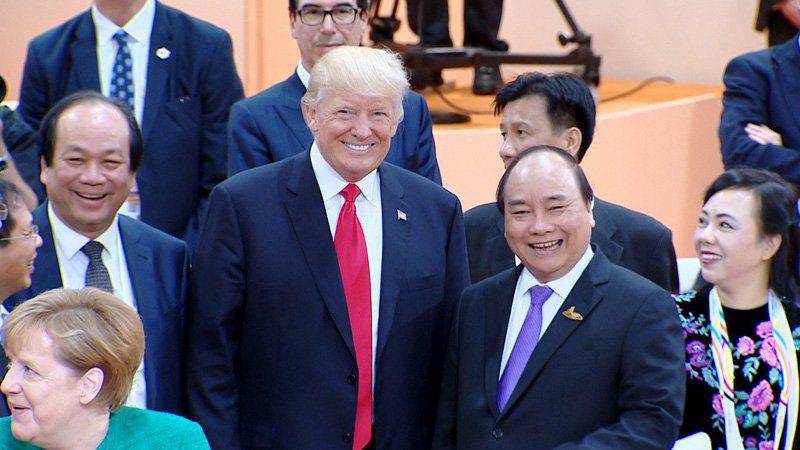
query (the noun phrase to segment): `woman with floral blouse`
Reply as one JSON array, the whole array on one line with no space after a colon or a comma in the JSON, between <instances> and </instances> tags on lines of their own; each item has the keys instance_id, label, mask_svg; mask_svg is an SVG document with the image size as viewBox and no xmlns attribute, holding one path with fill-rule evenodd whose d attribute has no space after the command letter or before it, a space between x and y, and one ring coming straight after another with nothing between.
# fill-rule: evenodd
<instances>
[{"instance_id":1,"label":"woman with floral blouse","mask_svg":"<svg viewBox=\"0 0 800 450\"><path fill-rule=\"evenodd\" d=\"M707 287L676 297L686 343L687 392L681 437L704 431L711 439L713 449L741 450L748 449L766 450L800 448L795 437L798 413L798 374L797 349L800 344L800 318L797 305L798 279L798 211L797 196L793 189L777 175L764 170L734 169L726 172L713 183L706 193L694 240L704 279L710 283Z\"/></svg>"}]
</instances>

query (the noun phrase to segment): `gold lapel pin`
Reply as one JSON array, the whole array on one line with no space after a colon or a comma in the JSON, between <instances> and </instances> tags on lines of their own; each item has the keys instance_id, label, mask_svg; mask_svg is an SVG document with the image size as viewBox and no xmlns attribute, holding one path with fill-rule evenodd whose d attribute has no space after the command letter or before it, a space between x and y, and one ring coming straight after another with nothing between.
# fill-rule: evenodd
<instances>
[{"instance_id":1,"label":"gold lapel pin","mask_svg":"<svg viewBox=\"0 0 800 450\"><path fill-rule=\"evenodd\" d=\"M563 316L571 320L577 321L581 321L583 320L583 316L579 313L575 311L575 307L571 306L570 308L562 312Z\"/></svg>"}]
</instances>

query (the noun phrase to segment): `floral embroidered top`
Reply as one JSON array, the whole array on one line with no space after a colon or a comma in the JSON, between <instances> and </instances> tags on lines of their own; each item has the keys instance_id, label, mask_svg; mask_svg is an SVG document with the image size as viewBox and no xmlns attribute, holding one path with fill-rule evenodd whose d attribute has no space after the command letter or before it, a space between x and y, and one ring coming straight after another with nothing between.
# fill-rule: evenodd
<instances>
[{"instance_id":1,"label":"floral embroidered top","mask_svg":"<svg viewBox=\"0 0 800 450\"><path fill-rule=\"evenodd\" d=\"M733 346L735 410L745 449L772 450L776 414L783 380L775 349L774 339L767 304L753 310L736 310L723 307L729 338ZM724 415L719 394L717 376L712 357L708 299L710 286L696 292L692 291L676 297L685 341L687 386L684 415L680 438L701 431L710 435L713 450L725 449ZM796 348L800 348L800 332L796 311L786 311ZM796 438L794 448L800 447Z\"/></svg>"}]
</instances>

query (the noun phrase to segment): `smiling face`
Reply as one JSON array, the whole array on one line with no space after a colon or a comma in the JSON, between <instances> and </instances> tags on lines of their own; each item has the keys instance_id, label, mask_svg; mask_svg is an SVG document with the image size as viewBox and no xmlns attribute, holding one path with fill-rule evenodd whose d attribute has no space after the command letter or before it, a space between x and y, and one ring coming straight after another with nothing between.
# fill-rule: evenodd
<instances>
[{"instance_id":1,"label":"smiling face","mask_svg":"<svg viewBox=\"0 0 800 450\"><path fill-rule=\"evenodd\" d=\"M506 169L516 156L528 148L539 145L549 145L564 149L574 156L577 155L581 142L581 134L577 127L571 127L567 129L556 129L552 123L547 111L548 103L545 97L538 95L529 95L508 103L503 110L500 129L503 140L499 153Z\"/></svg>"},{"instance_id":2,"label":"smiling face","mask_svg":"<svg viewBox=\"0 0 800 450\"><path fill-rule=\"evenodd\" d=\"M575 173L562 158L550 152L539 152L526 157L516 165L506 182L504 201L505 236L511 249L540 283L545 283L562 277L571 270L587 250L594 221L589 204L582 199Z\"/></svg>"},{"instance_id":3,"label":"smiling face","mask_svg":"<svg viewBox=\"0 0 800 450\"><path fill-rule=\"evenodd\" d=\"M53 340L41 330L35 329L28 332L22 348L16 349L17 352L8 351L10 362L9 368L0 388L6 396L11 412L11 431L15 438L45 448L52 448L57 445L63 445L70 430L74 430L77 418L83 417L81 376L53 356Z\"/></svg>"},{"instance_id":4,"label":"smiling face","mask_svg":"<svg viewBox=\"0 0 800 450\"><path fill-rule=\"evenodd\" d=\"M8 236L9 240L4 242L4 246L0 246L0 265L3 269L0 274L0 301L4 300L11 295L29 287L31 283L31 275L34 269L34 261L37 253L36 249L42 246L42 240L39 235L31 232L32 216L22 202L17 202L11 206L11 215L14 219L14 226Z\"/></svg>"},{"instance_id":5,"label":"smiling face","mask_svg":"<svg viewBox=\"0 0 800 450\"><path fill-rule=\"evenodd\" d=\"M326 15L322 23L317 25L307 25L302 22L298 13L290 14L291 35L297 42L301 55L301 62L306 70L311 71L316 61L332 49L342 45L359 45L367 24L368 15L367 11L361 11L352 24L339 25L334 23L331 15ZM305 7L315 6L325 10L330 10L337 6L347 5L357 9L356 0L299 0L297 6L298 11Z\"/></svg>"},{"instance_id":6,"label":"smiling face","mask_svg":"<svg viewBox=\"0 0 800 450\"><path fill-rule=\"evenodd\" d=\"M308 127L312 132L318 147L325 160L348 182L356 182L362 179L381 164L389 151L391 140L397 129L398 123L397 109L392 98L386 96L355 94L324 95L315 106L303 105L304 114Z\"/></svg>"},{"instance_id":7,"label":"smiling face","mask_svg":"<svg viewBox=\"0 0 800 450\"><path fill-rule=\"evenodd\" d=\"M780 236L764 236L759 220L760 204L752 191L739 189L726 189L714 194L702 208L694 238L695 248L700 261L702 274L705 280L726 290L745 284L757 283L766 285L768 281L770 260L780 246Z\"/></svg>"},{"instance_id":8,"label":"smiling face","mask_svg":"<svg viewBox=\"0 0 800 450\"><path fill-rule=\"evenodd\" d=\"M104 103L89 101L73 106L62 113L57 124L53 158L50 166L44 165L40 179L45 185L49 199L58 217L74 230L92 239L96 238L110 226L133 185L136 176L131 170L129 139L129 126L123 114L112 106Z\"/></svg>"}]
</instances>

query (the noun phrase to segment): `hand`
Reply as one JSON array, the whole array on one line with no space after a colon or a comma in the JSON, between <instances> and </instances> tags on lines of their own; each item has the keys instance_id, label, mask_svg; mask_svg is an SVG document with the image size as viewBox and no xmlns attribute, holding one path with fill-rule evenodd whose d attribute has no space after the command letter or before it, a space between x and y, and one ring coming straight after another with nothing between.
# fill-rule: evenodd
<instances>
[{"instance_id":1,"label":"hand","mask_svg":"<svg viewBox=\"0 0 800 450\"><path fill-rule=\"evenodd\" d=\"M750 139L760 144L770 144L782 146L782 140L781 135L772 130L765 125L760 125L749 123L745 126L745 131Z\"/></svg>"}]
</instances>

